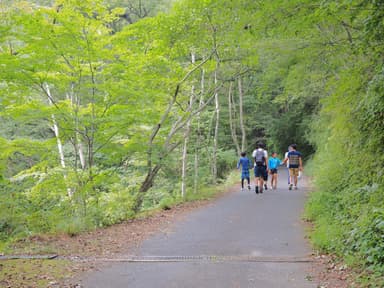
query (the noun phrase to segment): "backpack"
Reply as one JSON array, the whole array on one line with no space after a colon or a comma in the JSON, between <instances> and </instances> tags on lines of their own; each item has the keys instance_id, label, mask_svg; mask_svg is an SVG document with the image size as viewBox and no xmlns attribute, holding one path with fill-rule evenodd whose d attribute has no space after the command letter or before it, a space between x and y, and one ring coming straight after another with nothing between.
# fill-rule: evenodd
<instances>
[{"instance_id":1,"label":"backpack","mask_svg":"<svg viewBox=\"0 0 384 288\"><path fill-rule=\"evenodd\" d=\"M255 156L255 160L256 166L263 166L265 161L264 161L265 159L264 150L261 150L257 149L256 152Z\"/></svg>"}]
</instances>

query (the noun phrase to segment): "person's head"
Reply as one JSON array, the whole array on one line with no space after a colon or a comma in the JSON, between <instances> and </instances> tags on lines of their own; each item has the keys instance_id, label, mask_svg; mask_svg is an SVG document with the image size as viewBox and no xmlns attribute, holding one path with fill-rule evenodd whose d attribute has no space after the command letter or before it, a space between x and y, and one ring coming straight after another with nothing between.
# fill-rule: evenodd
<instances>
[{"instance_id":1,"label":"person's head","mask_svg":"<svg viewBox=\"0 0 384 288\"><path fill-rule=\"evenodd\" d=\"M241 156L244 157L246 156L246 152L241 152Z\"/></svg>"},{"instance_id":2,"label":"person's head","mask_svg":"<svg viewBox=\"0 0 384 288\"><path fill-rule=\"evenodd\" d=\"M295 144L291 144L290 146L292 150L297 150L297 145Z\"/></svg>"},{"instance_id":3,"label":"person's head","mask_svg":"<svg viewBox=\"0 0 384 288\"><path fill-rule=\"evenodd\" d=\"M264 148L264 144L261 142L260 141L257 145L257 148L259 148L263 149Z\"/></svg>"},{"instance_id":4,"label":"person's head","mask_svg":"<svg viewBox=\"0 0 384 288\"><path fill-rule=\"evenodd\" d=\"M277 157L277 153L276 152L272 152L272 157L275 157L273 158Z\"/></svg>"}]
</instances>

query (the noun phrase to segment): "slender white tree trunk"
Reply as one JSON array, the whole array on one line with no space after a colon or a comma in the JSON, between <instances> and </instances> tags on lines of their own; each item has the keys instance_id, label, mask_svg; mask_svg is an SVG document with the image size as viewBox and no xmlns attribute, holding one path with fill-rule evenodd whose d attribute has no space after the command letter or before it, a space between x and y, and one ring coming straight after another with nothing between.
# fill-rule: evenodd
<instances>
[{"instance_id":1,"label":"slender white tree trunk","mask_svg":"<svg viewBox=\"0 0 384 288\"><path fill-rule=\"evenodd\" d=\"M214 136L213 155L212 171L213 173L213 183L216 184L217 182L217 177L218 173L217 168L217 160L218 142L219 124L220 116L219 97L218 92L216 89L215 96L215 109L216 119ZM217 68L214 74L214 78L215 88L217 85L218 80L217 78Z\"/></svg>"},{"instance_id":2,"label":"slender white tree trunk","mask_svg":"<svg viewBox=\"0 0 384 288\"><path fill-rule=\"evenodd\" d=\"M82 143L79 131L79 127L78 122L79 122L78 115L79 106L80 106L79 100L76 96L74 92L74 84L71 84L70 91L70 93L67 93L67 99L69 99L71 104L72 110L74 111L75 131L74 147L76 156L76 162L77 160L77 156L80 161L80 166L83 171L86 167L86 163L84 147L83 143ZM77 170L77 162L75 166Z\"/></svg>"},{"instance_id":3,"label":"slender white tree trunk","mask_svg":"<svg viewBox=\"0 0 384 288\"><path fill-rule=\"evenodd\" d=\"M53 130L57 141L57 145L60 159L60 161L62 168L66 168L65 162L65 158L63 150L63 146L60 139L59 134L59 129L56 121L55 116L53 113L51 116L53 124Z\"/></svg>"},{"instance_id":4,"label":"slender white tree trunk","mask_svg":"<svg viewBox=\"0 0 384 288\"><path fill-rule=\"evenodd\" d=\"M59 134L59 130L56 119L54 114L51 115L51 116L53 124L53 130L57 141L57 145L60 159L60 163L62 167L62 168L66 169L65 159L62 142L61 142ZM44 87L48 97L49 102L51 105L53 104L52 97L49 86L48 84L45 84ZM69 197L72 197L73 193L71 188L67 188L67 192ZM64 173L64 180L67 180L67 176L65 170Z\"/></svg>"},{"instance_id":5,"label":"slender white tree trunk","mask_svg":"<svg viewBox=\"0 0 384 288\"><path fill-rule=\"evenodd\" d=\"M243 95L242 82L240 76L238 79L239 98L239 108L240 116L239 114L240 122L240 126L242 135L241 146L241 151L245 151L246 147L246 135L244 123L243 110Z\"/></svg>"},{"instance_id":6,"label":"slender white tree trunk","mask_svg":"<svg viewBox=\"0 0 384 288\"><path fill-rule=\"evenodd\" d=\"M181 193L182 198L184 198L186 194L186 183L187 165L187 152L188 140L190 129L188 128L190 128L189 124L187 124L184 141L182 155L182 166Z\"/></svg>"},{"instance_id":7,"label":"slender white tree trunk","mask_svg":"<svg viewBox=\"0 0 384 288\"><path fill-rule=\"evenodd\" d=\"M84 154L84 148L83 144L79 138L78 139L78 143L77 145L78 151L80 162L80 164L83 171L86 167L86 162ZM77 132L77 136L78 138L78 134Z\"/></svg>"},{"instance_id":8,"label":"slender white tree trunk","mask_svg":"<svg viewBox=\"0 0 384 288\"><path fill-rule=\"evenodd\" d=\"M197 193L199 178L199 155L200 151L201 141L200 112L197 115L197 139L195 147L194 168L194 191L195 195ZM203 96L205 92L205 71L203 68L201 71L201 87L199 105L199 109L201 108L204 103L203 98Z\"/></svg>"},{"instance_id":9,"label":"slender white tree trunk","mask_svg":"<svg viewBox=\"0 0 384 288\"><path fill-rule=\"evenodd\" d=\"M182 198L184 198L186 194L186 184L187 172L188 156L187 158L188 152L188 147L189 137L190 133L191 119L189 119L186 124L184 136L184 140L182 156L182 177L181 190L181 194ZM195 89L194 85L192 85L191 90L191 92L189 104L189 110L192 111L192 106L194 102ZM195 55L192 51L191 56L191 61L193 65L195 62Z\"/></svg>"},{"instance_id":10,"label":"slender white tree trunk","mask_svg":"<svg viewBox=\"0 0 384 288\"><path fill-rule=\"evenodd\" d=\"M239 156L241 152L239 144L237 137L236 128L236 124L234 123L233 110L233 105L232 107L233 99L232 94L233 86L233 82L231 82L229 87L228 94L228 100L229 118L229 122L230 126L231 134L234 144L236 148L237 153Z\"/></svg>"}]
</instances>

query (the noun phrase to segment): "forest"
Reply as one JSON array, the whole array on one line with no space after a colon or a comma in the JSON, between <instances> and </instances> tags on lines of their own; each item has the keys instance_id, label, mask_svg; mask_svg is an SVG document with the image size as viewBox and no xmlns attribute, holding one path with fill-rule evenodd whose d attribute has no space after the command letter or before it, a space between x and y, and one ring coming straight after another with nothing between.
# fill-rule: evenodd
<instances>
[{"instance_id":1,"label":"forest","mask_svg":"<svg viewBox=\"0 0 384 288\"><path fill-rule=\"evenodd\" d=\"M235 168L239 153L245 150L249 156L259 141L264 142L269 151L276 151L282 158L289 144L296 143L306 161L305 173L313 178L314 189L308 200L305 215L314 225L311 240L316 249L342 257L348 264L364 268L371 281L384 281L384 62L384 0L275 0L271 1L231 0L115 0L111 1L95 0L20 1L1 0L0 8L0 251L5 251L13 241L41 233L76 233L121 222L150 209L171 207L175 203L206 197L207 191L226 180Z\"/></svg>"}]
</instances>

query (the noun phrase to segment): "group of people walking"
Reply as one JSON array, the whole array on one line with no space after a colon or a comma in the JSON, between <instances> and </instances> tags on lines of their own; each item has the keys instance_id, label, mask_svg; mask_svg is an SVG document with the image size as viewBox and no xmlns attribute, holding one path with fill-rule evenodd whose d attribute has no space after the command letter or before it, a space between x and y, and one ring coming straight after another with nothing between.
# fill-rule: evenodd
<instances>
[{"instance_id":1,"label":"group of people walking","mask_svg":"<svg viewBox=\"0 0 384 288\"><path fill-rule=\"evenodd\" d=\"M248 189L251 190L250 177L250 169L254 168L255 184L255 190L256 194L263 193L263 190L268 190L268 175L271 175L270 187L273 189L277 189L278 172L278 166L286 164L289 172L288 181L288 190L297 189L299 175L303 169L302 157L301 153L297 150L297 145L293 144L288 147L288 150L285 154L283 161L278 158L276 152L273 152L269 158L268 153L263 143L258 143L256 148L252 154L253 161L252 163L246 155L246 152L242 152L239 160L237 164L237 169L241 169L241 189L244 190L245 179L248 185Z\"/></svg>"}]
</instances>

